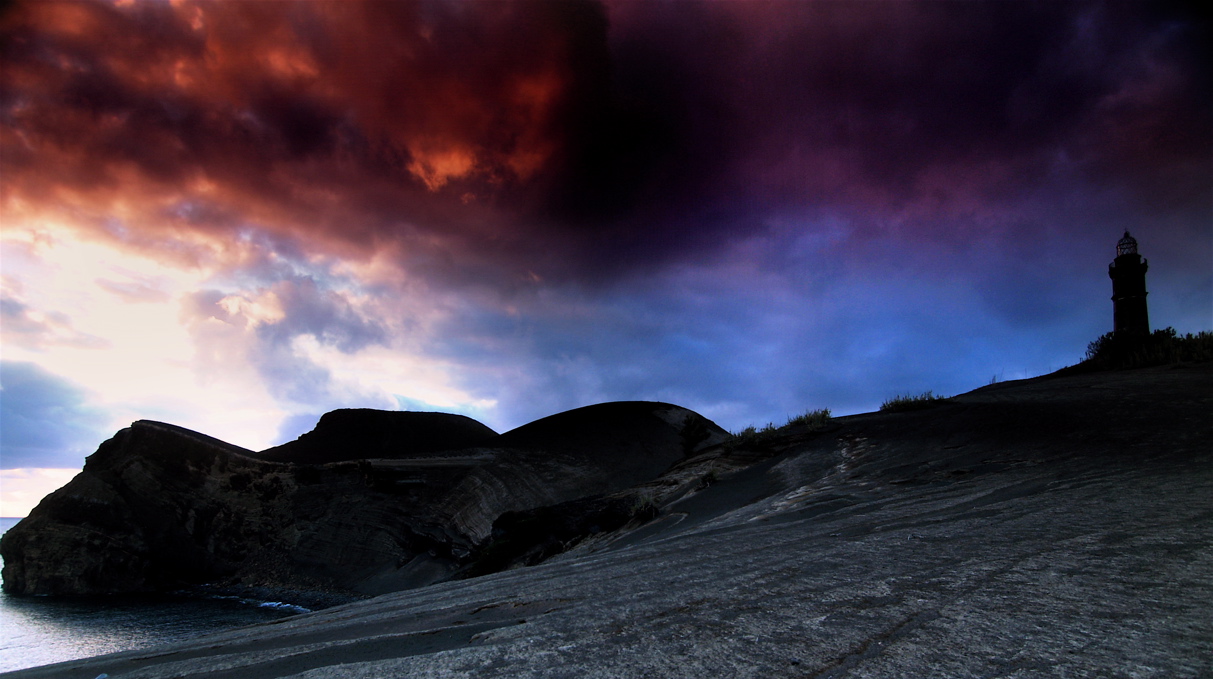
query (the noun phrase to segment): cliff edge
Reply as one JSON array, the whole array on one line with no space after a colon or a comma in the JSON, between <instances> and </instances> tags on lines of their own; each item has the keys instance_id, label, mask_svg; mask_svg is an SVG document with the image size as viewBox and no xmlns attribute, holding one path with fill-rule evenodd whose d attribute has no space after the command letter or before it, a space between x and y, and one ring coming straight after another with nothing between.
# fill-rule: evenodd
<instances>
[{"instance_id":1,"label":"cliff edge","mask_svg":"<svg viewBox=\"0 0 1213 679\"><path fill-rule=\"evenodd\" d=\"M323 416L316 429L293 442L257 453L169 424L139 420L101 445L75 479L49 496L0 540L4 591L16 594L105 594L162 591L193 584L274 588L343 594L374 594L427 584L448 577L466 563L499 515L623 489L653 478L704 443L724 437L724 432L697 414L669 404L638 402L597 405L545 419L501 436L470 418L450 414L341 410Z\"/></svg>"}]
</instances>

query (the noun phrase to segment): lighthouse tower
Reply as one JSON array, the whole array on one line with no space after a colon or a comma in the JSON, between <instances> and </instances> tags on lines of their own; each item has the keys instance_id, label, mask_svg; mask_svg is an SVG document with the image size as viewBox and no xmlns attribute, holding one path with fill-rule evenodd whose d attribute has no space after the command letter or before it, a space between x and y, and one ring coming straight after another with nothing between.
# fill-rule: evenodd
<instances>
[{"instance_id":1,"label":"lighthouse tower","mask_svg":"<svg viewBox=\"0 0 1213 679\"><path fill-rule=\"evenodd\" d=\"M1117 336L1144 336L1150 333L1146 297L1145 276L1148 266L1147 260L1143 260L1137 250L1137 241L1125 230L1124 237L1117 242L1117 258L1109 265L1109 275L1113 283L1114 331Z\"/></svg>"}]
</instances>

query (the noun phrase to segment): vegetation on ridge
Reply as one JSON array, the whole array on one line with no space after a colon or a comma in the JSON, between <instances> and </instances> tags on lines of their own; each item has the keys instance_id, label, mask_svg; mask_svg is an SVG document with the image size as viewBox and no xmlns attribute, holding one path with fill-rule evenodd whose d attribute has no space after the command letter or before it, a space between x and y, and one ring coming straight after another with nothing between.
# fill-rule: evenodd
<instances>
[{"instance_id":1,"label":"vegetation on ridge","mask_svg":"<svg viewBox=\"0 0 1213 679\"><path fill-rule=\"evenodd\" d=\"M935 395L929 390L918 395L898 395L883 402L879 408L880 412L900 412L924 409L932 407L947 399L947 397Z\"/></svg>"},{"instance_id":2,"label":"vegetation on ridge","mask_svg":"<svg viewBox=\"0 0 1213 679\"><path fill-rule=\"evenodd\" d=\"M811 410L799 415L789 418L786 426L806 426L812 431L822 430L832 422L832 417L830 409L826 408L824 409Z\"/></svg>"},{"instance_id":3,"label":"vegetation on ridge","mask_svg":"<svg viewBox=\"0 0 1213 679\"><path fill-rule=\"evenodd\" d=\"M1213 361L1213 332L1204 331L1179 335L1171 326L1143 336L1107 333L1090 343L1083 361L1071 369L1080 371L1125 369L1183 363L1193 363Z\"/></svg>"},{"instance_id":4,"label":"vegetation on ridge","mask_svg":"<svg viewBox=\"0 0 1213 679\"><path fill-rule=\"evenodd\" d=\"M808 431L821 431L831 424L833 419L829 408L810 410L802 414L789 417L787 423L781 426L775 425L772 421L760 429L752 425L732 433L733 439L727 444L733 447L744 445L753 445L765 443L787 429L793 427L807 427Z\"/></svg>"}]
</instances>

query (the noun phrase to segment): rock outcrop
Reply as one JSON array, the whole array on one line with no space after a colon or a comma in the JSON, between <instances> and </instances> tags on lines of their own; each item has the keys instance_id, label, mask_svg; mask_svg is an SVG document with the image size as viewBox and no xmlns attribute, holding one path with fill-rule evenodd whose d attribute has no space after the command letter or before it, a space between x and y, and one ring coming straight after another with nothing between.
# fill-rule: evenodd
<instances>
[{"instance_id":1,"label":"rock outcrop","mask_svg":"<svg viewBox=\"0 0 1213 679\"><path fill-rule=\"evenodd\" d=\"M314 429L295 440L251 455L261 460L307 464L316 464L363 459L400 459L486 445L499 435L484 424L465 416L445 413L384 411L368 409L339 409L323 415Z\"/></svg>"},{"instance_id":2,"label":"rock outcrop","mask_svg":"<svg viewBox=\"0 0 1213 679\"><path fill-rule=\"evenodd\" d=\"M15 672L12 679L120 677L304 678L637 676L718 677L1208 677L1213 653L1213 364L1033 379L992 385L913 412L868 414L837 418L827 428L787 427L774 435L700 449L636 488L500 517L495 555L500 563L543 563L386 595L263 625L224 632L169 647L149 648ZM640 526L618 510L628 496L646 499L654 519Z\"/></svg>"},{"instance_id":3,"label":"rock outcrop","mask_svg":"<svg viewBox=\"0 0 1213 679\"><path fill-rule=\"evenodd\" d=\"M621 490L654 478L672 464L727 436L723 430L695 413L669 404L634 402L592 406L547 418L500 436L470 418L446 414L343 410L324 415L315 430L288 444L255 453L179 427L141 420L102 444L77 477L47 498L0 541L5 592L20 594L86 594L160 591L197 583L373 595L445 579L469 561L500 515Z\"/></svg>"}]
</instances>

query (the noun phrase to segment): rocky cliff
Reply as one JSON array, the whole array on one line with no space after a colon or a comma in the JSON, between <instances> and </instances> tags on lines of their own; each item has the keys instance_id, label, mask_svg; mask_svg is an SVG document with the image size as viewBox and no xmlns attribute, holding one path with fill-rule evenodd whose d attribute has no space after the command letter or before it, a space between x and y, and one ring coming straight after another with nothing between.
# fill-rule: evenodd
<instances>
[{"instance_id":1,"label":"rocky cliff","mask_svg":"<svg viewBox=\"0 0 1213 679\"><path fill-rule=\"evenodd\" d=\"M693 412L668 404L632 402L592 406L541 420L501 436L466 416L342 409L325 415L313 431L288 444L255 453L179 427L141 420L102 444L77 477L47 498L0 541L4 591L20 594L85 594L157 591L204 583L371 595L443 580L465 564L502 514L620 490L654 478L672 464L727 436L721 429Z\"/></svg>"},{"instance_id":2,"label":"rocky cliff","mask_svg":"<svg viewBox=\"0 0 1213 679\"><path fill-rule=\"evenodd\" d=\"M825 428L787 427L771 435L704 447L633 489L507 514L496 523L494 560L537 565L400 592L169 647L138 650L17 672L12 679L174 678L589 677L851 677L1209 677L1213 671L1213 426L1213 365L1203 365L1039 378L998 384L934 403L930 409L839 417ZM648 523L621 522L616 512L630 496L648 500ZM516 435L530 445L540 440L538 429ZM571 424L592 410L557 419Z\"/></svg>"},{"instance_id":3,"label":"rocky cliff","mask_svg":"<svg viewBox=\"0 0 1213 679\"><path fill-rule=\"evenodd\" d=\"M98 676L339 679L394 677L900 677L1213 677L1213 364L1042 378L996 384L910 412L866 414L839 418L823 429L793 425L772 434L701 448L635 488L501 516L491 555L500 562L538 564L402 591L265 625L233 630L170 647L149 648L16 672L12 679L92 679ZM621 498L646 497L648 523L613 520Z\"/></svg>"}]
</instances>

